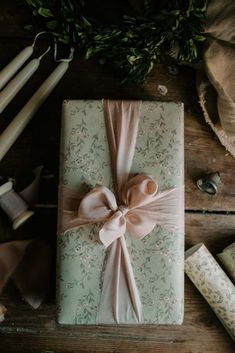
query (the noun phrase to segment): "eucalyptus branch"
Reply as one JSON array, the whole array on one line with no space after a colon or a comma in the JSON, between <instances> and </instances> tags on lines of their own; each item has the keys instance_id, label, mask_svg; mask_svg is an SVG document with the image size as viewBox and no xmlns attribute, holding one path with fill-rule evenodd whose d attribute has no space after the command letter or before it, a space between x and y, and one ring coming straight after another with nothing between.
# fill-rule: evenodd
<instances>
[{"instance_id":1,"label":"eucalyptus branch","mask_svg":"<svg viewBox=\"0 0 235 353\"><path fill-rule=\"evenodd\" d=\"M191 63L198 61L200 58L200 47L205 38L203 34L203 28L205 13L207 6L207 0L169 0L165 2L164 8L159 11L155 11L154 0L144 0L145 8L144 16L124 16L120 25L103 25L92 19L84 16L83 11L84 1L78 0L26 0L35 15L42 20L44 29L50 30L59 40L67 44L75 46L84 53L86 59L96 56L102 64L110 60L117 68L123 72L124 77L123 81L129 81L142 83L151 71L156 63L163 61L166 55L173 52L178 62Z\"/></svg>"}]
</instances>

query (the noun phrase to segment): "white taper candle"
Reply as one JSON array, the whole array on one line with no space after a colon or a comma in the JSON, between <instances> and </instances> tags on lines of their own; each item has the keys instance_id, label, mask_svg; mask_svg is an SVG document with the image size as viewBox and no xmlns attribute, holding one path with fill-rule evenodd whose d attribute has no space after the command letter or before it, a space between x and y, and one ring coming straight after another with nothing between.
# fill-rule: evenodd
<instances>
[{"instance_id":1,"label":"white taper candle","mask_svg":"<svg viewBox=\"0 0 235 353\"><path fill-rule=\"evenodd\" d=\"M0 160L2 159L19 136L26 126L30 120L46 99L52 91L68 69L69 63L67 62L61 62L57 67L51 74L43 83L17 115L0 136Z\"/></svg>"},{"instance_id":2,"label":"white taper candle","mask_svg":"<svg viewBox=\"0 0 235 353\"><path fill-rule=\"evenodd\" d=\"M25 48L10 62L10 63L0 71L0 91L6 83L10 80L19 69L33 53L33 46L29 46Z\"/></svg>"},{"instance_id":3,"label":"white taper candle","mask_svg":"<svg viewBox=\"0 0 235 353\"><path fill-rule=\"evenodd\" d=\"M10 82L0 93L0 113L4 112L3 111L10 102L30 78L37 69L39 67L40 61L39 59L33 59L18 73L14 79L10 81Z\"/></svg>"}]
</instances>

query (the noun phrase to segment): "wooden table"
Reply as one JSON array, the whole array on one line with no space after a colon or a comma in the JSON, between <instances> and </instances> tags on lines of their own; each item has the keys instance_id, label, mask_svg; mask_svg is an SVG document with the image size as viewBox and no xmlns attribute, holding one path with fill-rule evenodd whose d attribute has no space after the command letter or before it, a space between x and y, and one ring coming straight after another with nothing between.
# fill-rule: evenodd
<instances>
[{"instance_id":1,"label":"wooden table","mask_svg":"<svg viewBox=\"0 0 235 353\"><path fill-rule=\"evenodd\" d=\"M2 213L0 220L1 229L0 240L30 238L38 235L49 239L54 249L56 237L56 212L59 154L60 118L61 103L64 98L124 98L177 101L183 101L185 105L185 171L186 193L186 248L199 242L204 242L214 255L235 240L235 161L220 144L216 137L205 123L198 102L195 87L195 74L193 69L180 67L178 75L171 75L168 65L158 67L143 86L120 86L120 81L110 66L101 66L95 61L84 61L77 56L72 63L69 72L1 162L0 175L23 180L36 165L43 164L53 177L43 180L35 218L18 231L12 232ZM89 327L59 326L56 322L54 275L50 292L42 306L36 312L23 302L13 284L10 281L1 294L1 301L8 309L5 321L0 326L0 352L45 352L67 352L82 353L86 352L133 353L175 352L184 353L233 353L235 348L234 344L206 302L189 280L186 277L185 296L185 320L182 326L98 327ZM31 43L30 36L23 31L23 26L30 22L28 9L23 0L1 0L0 5L0 69L4 67L18 52ZM0 132L4 129L39 85L48 75L56 65L50 55L43 59L40 69L0 117ZM220 171L222 179L218 194L212 197L198 190L195 182L200 176L212 171ZM158 84L166 85L168 89L167 95L163 97L157 90ZM43 44L38 45L39 53Z\"/></svg>"}]
</instances>

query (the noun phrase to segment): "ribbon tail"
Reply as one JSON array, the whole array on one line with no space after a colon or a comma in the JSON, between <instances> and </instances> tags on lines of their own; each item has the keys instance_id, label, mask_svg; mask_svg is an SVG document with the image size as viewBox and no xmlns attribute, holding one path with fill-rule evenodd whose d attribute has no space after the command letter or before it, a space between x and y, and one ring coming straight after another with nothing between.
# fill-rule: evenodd
<instances>
[{"instance_id":1,"label":"ribbon tail","mask_svg":"<svg viewBox=\"0 0 235 353\"><path fill-rule=\"evenodd\" d=\"M104 274L103 284L99 309L97 317L97 323L109 324L113 324L117 323L121 324L130 323L140 323L142 319L142 310L138 290L136 285L133 271L124 236L123 236L111 244L110 247ZM113 312L113 316L109 314Z\"/></svg>"},{"instance_id":2,"label":"ribbon tail","mask_svg":"<svg viewBox=\"0 0 235 353\"><path fill-rule=\"evenodd\" d=\"M24 256L26 248L30 244L31 240L24 240L22 241L13 241L0 244L0 291L1 291L8 280L12 275Z\"/></svg>"},{"instance_id":3,"label":"ribbon tail","mask_svg":"<svg viewBox=\"0 0 235 353\"><path fill-rule=\"evenodd\" d=\"M119 243L119 240L117 240L115 246L113 243L112 250L115 251L115 258L114 262L116 265L114 269L113 276L113 312L115 320L118 324L120 322L119 315L119 299L120 301L119 294L120 281L121 263L121 247Z\"/></svg>"},{"instance_id":4,"label":"ribbon tail","mask_svg":"<svg viewBox=\"0 0 235 353\"><path fill-rule=\"evenodd\" d=\"M19 241L13 241L1 244L0 245L0 292L10 277L12 277L22 296L33 308L37 308L41 303L44 297L49 284L51 253L48 245L42 240L23 240Z\"/></svg>"},{"instance_id":5,"label":"ribbon tail","mask_svg":"<svg viewBox=\"0 0 235 353\"><path fill-rule=\"evenodd\" d=\"M135 312L138 322L141 322L142 318L142 308L138 290L136 284L129 254L124 236L123 236L119 239L120 245L121 243L122 254L121 254L124 261L123 260L122 266L122 270L125 275L130 296L132 303L133 308Z\"/></svg>"},{"instance_id":6,"label":"ribbon tail","mask_svg":"<svg viewBox=\"0 0 235 353\"><path fill-rule=\"evenodd\" d=\"M38 239L32 240L25 250L25 253L21 261L12 276L12 277L22 296L25 301L31 306L36 309L41 305L49 287L50 279L50 274L51 260L52 254L49 245L45 241Z\"/></svg>"}]
</instances>

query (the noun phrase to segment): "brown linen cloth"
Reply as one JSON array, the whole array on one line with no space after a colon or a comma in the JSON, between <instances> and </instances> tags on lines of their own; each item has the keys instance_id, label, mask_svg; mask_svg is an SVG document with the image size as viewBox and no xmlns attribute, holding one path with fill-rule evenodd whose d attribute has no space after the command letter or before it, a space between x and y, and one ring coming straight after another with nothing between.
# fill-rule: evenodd
<instances>
[{"instance_id":1,"label":"brown linen cloth","mask_svg":"<svg viewBox=\"0 0 235 353\"><path fill-rule=\"evenodd\" d=\"M198 80L198 87L199 97L206 120L211 126L221 141L231 153L235 157L235 0L210 0L207 8L206 19L205 32L207 36L203 52L203 61L204 71L211 84L217 93L212 96L211 89L206 81L205 76L203 79L201 73L199 73ZM216 114L220 121L215 122Z\"/></svg>"},{"instance_id":2,"label":"brown linen cloth","mask_svg":"<svg viewBox=\"0 0 235 353\"><path fill-rule=\"evenodd\" d=\"M205 119L217 135L220 141L235 158L235 0L209 0L206 14L205 33L207 37L203 51L203 70L198 71L197 76L197 86L200 103L202 107ZM130 5L139 13L143 13L144 4L144 0L129 0ZM160 9L162 5L162 1L156 1L156 6Z\"/></svg>"}]
</instances>

